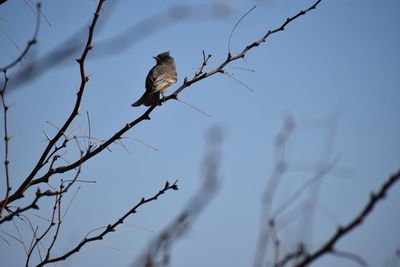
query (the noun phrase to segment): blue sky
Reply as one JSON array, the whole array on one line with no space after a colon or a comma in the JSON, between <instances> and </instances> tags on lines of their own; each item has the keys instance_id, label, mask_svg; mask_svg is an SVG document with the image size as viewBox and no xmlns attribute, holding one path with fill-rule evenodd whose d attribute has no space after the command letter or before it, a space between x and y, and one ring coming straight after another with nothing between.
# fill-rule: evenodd
<instances>
[{"instance_id":1,"label":"blue sky","mask_svg":"<svg viewBox=\"0 0 400 267\"><path fill-rule=\"evenodd\" d=\"M154 111L150 121L145 121L124 135L142 140L160 150L156 151L130 139L123 140L131 153L116 145L85 164L80 179L95 180L96 184L79 184L80 189L63 223L62 236L54 252L61 253L75 245L89 231L112 222L128 210L142 197L149 197L160 189L165 181L179 179L179 191L170 192L129 218L126 222L154 230L149 232L136 227L123 227L103 240L105 244L90 244L79 253L57 266L130 266L164 227L175 218L200 185L202 161L206 150L205 137L209 128L218 124L224 133L220 174L221 186L216 196L196 221L188 234L173 247L173 266L252 266L259 232L261 199L274 165L274 141L286 119L291 116L295 121L295 129L288 142L286 158L290 166L278 189L275 203L277 207L314 175L317 167L337 160L336 166L320 181L317 200L310 209L316 214L310 247L315 248L333 233L339 224L345 224L363 207L372 191L377 189L388 176L398 170L400 165L400 107L398 103L400 96L400 22L398 16L400 4L397 0L371 1L323 0L317 9L288 25L285 31L273 35L268 41L248 53L245 61L234 62L229 66L255 70L228 69L235 77L255 91L250 91L229 77L221 74L196 83L182 92L181 99L211 114L211 119L180 103L171 101ZM212 55L212 67L226 58L228 37L237 20L253 6L258 6L236 29L231 42L232 54L238 53L246 46L280 25L285 19L310 6L314 1L227 1L231 8L225 16L216 18L201 10L217 1L184 1L194 7L188 17L170 24L168 20L157 24L160 28L148 35L140 35L142 29L127 33L125 37L133 42L126 47L119 41L106 49L100 44L146 19L161 16L165 10L183 3L172 1L120 1L111 8L107 1L100 22L102 27L95 35L93 51L85 67L90 78L78 117L70 130L87 128L86 110L90 115L92 136L105 140L146 109L129 106L144 92L144 80L158 53L169 50L176 61L179 80L172 90L197 71L202 62L202 50ZM45 145L43 131L54 135L56 130L45 121L60 125L72 109L80 79L76 59L81 54L80 50L64 62L25 84L14 88L7 96L8 103L15 104L9 111L9 132L17 134L11 141L10 161L12 182L14 189L30 171ZM361 255L373 266L390 266L400 245L399 187L397 184L362 226L338 243L338 248ZM97 1L42 1L43 11L52 26L42 20L37 44L20 66L10 71L10 77L30 61L64 45L69 36L88 26ZM31 37L35 24L35 16L23 0L8 1L0 7L0 27L23 48ZM305 227L301 207L294 205L287 215L294 217L293 222L281 232L286 251L293 248ZM0 241L0 255L6 266L20 266L24 261L22 245L11 239L10 246ZM2 67L20 54L11 41L0 34L0 60ZM312 266L357 266L355 262L327 255ZM43 203L37 214L49 217L50 209ZM77 159L72 145L65 159ZM57 185L60 178L69 179L71 175L56 176L51 185ZM15 234L15 228L10 224L0 229ZM23 233L30 239L30 230L23 224ZM39 224L44 222L31 214L33 221ZM4 143L0 143L0 151L4 151ZM299 202L305 201L310 190ZM5 188L2 177L0 188Z\"/></svg>"}]
</instances>

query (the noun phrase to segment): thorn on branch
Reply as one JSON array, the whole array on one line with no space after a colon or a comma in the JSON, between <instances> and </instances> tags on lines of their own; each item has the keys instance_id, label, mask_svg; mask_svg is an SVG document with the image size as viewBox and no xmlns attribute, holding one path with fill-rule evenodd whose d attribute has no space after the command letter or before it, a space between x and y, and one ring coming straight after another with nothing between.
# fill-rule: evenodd
<instances>
[{"instance_id":1,"label":"thorn on branch","mask_svg":"<svg viewBox=\"0 0 400 267\"><path fill-rule=\"evenodd\" d=\"M178 185L174 184L170 187L174 190L179 190L179 189Z\"/></svg>"}]
</instances>

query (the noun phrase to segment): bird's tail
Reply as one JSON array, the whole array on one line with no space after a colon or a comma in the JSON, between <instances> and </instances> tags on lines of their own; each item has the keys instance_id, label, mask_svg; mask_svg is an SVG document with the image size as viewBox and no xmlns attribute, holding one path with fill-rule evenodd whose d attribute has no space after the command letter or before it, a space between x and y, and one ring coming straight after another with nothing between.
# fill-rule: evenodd
<instances>
[{"instance_id":1,"label":"bird's tail","mask_svg":"<svg viewBox=\"0 0 400 267\"><path fill-rule=\"evenodd\" d=\"M148 94L148 95L144 101L143 104L146 106L151 106L160 105L160 94L161 93L157 92L153 94Z\"/></svg>"},{"instance_id":2,"label":"bird's tail","mask_svg":"<svg viewBox=\"0 0 400 267\"><path fill-rule=\"evenodd\" d=\"M147 97L147 92L145 92L142 96L142 97L130 106L135 107L137 107L143 104L144 100L145 101Z\"/></svg>"},{"instance_id":3,"label":"bird's tail","mask_svg":"<svg viewBox=\"0 0 400 267\"><path fill-rule=\"evenodd\" d=\"M153 94L149 94L148 92L145 92L143 96L137 101L130 106L137 107L143 104L146 106L151 106L160 105L160 94L161 93L157 92Z\"/></svg>"}]
</instances>

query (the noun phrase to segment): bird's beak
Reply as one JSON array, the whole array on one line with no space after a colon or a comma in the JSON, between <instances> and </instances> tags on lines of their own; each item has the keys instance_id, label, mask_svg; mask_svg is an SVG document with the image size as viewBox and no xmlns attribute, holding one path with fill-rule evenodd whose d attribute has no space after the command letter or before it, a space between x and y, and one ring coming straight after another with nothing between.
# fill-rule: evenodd
<instances>
[{"instance_id":1,"label":"bird's beak","mask_svg":"<svg viewBox=\"0 0 400 267\"><path fill-rule=\"evenodd\" d=\"M156 60L158 60L158 57L152 57Z\"/></svg>"}]
</instances>

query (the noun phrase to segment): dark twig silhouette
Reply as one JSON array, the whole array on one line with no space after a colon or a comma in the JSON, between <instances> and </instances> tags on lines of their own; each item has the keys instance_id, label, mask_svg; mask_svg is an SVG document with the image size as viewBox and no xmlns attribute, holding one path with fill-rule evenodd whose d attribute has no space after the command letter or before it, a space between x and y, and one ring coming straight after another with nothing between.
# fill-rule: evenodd
<instances>
[{"instance_id":1,"label":"dark twig silhouette","mask_svg":"<svg viewBox=\"0 0 400 267\"><path fill-rule=\"evenodd\" d=\"M4 207L7 205L9 196L12 188L11 187L9 169L9 143L10 137L8 133L8 127L7 112L9 108L10 107L6 104L5 97L5 92L7 87L8 79L6 72L6 70L3 71L4 75L4 83L2 88L0 92L2 103L3 111L4 111L3 115L4 125L4 130L5 152L5 158L4 162L5 168L6 190L6 193L4 201L0 206L0 218L1 218Z\"/></svg>"},{"instance_id":2,"label":"dark twig silhouette","mask_svg":"<svg viewBox=\"0 0 400 267\"><path fill-rule=\"evenodd\" d=\"M84 246L88 243L99 240L101 240L108 234L115 231L117 226L121 225L127 217L131 215L136 213L138 209L145 204L156 200L162 195L166 192L170 190L178 190L177 181L171 184L167 181L162 189L153 196L149 198L142 198L140 201L121 217L112 224L107 225L107 227L102 232L95 236L91 237L86 237L77 245L74 248L62 255L57 257L49 257L50 254L48 253L46 258L40 263L36 266L43 266L47 264L56 262L64 260L76 253Z\"/></svg>"}]
</instances>

